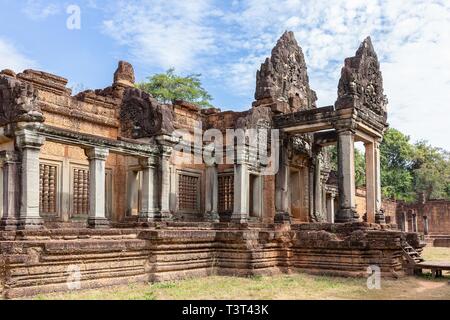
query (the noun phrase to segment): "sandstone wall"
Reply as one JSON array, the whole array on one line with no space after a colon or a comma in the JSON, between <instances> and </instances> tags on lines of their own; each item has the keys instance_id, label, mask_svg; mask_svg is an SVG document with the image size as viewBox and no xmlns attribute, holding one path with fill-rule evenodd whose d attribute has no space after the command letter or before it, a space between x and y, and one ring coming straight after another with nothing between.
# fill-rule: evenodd
<instances>
[{"instance_id":1,"label":"sandstone wall","mask_svg":"<svg viewBox=\"0 0 450 320\"><path fill-rule=\"evenodd\" d=\"M408 205L400 202L398 209L398 215L406 213L409 230L412 230L412 221L413 213L415 213L417 218L418 232L424 232L424 216L428 217L429 229L429 234L450 234L450 201L442 200L431 200L423 204L412 204Z\"/></svg>"},{"instance_id":2,"label":"sandstone wall","mask_svg":"<svg viewBox=\"0 0 450 320\"><path fill-rule=\"evenodd\" d=\"M236 276L263 275L295 271L344 276L366 276L367 267L374 264L379 265L384 276L399 276L403 274L400 243L406 238L404 233L383 229L379 225L357 224L306 224L289 226L281 225L251 225L237 229L228 224L207 224L169 223L146 229L113 229L109 230L67 229L8 232L0 232L0 289L2 297L13 298L57 291L67 291L75 278L74 271L79 271L81 289L137 282L159 281L204 276L214 274Z\"/></svg>"},{"instance_id":3,"label":"sandstone wall","mask_svg":"<svg viewBox=\"0 0 450 320\"><path fill-rule=\"evenodd\" d=\"M397 217L397 206L398 206L397 202L387 199L382 199L382 209L385 210L386 222L389 224L398 224ZM356 192L356 196L357 212L361 217L365 214L366 210L366 190L363 188L358 188Z\"/></svg>"}]
</instances>

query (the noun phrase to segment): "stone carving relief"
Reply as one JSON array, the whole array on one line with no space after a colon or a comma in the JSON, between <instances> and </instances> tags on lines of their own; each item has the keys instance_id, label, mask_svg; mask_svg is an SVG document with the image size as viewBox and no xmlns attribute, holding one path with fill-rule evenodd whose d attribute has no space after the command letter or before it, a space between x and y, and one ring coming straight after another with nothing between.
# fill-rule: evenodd
<instances>
[{"instance_id":1,"label":"stone carving relief","mask_svg":"<svg viewBox=\"0 0 450 320\"><path fill-rule=\"evenodd\" d=\"M18 80L13 77L2 72L0 75L0 125L2 126L9 123L18 122L43 122L44 120L42 112L37 102L37 94L32 85Z\"/></svg>"},{"instance_id":2,"label":"stone carving relief","mask_svg":"<svg viewBox=\"0 0 450 320\"><path fill-rule=\"evenodd\" d=\"M291 159L296 155L305 155L309 158L313 157L312 156L312 138L310 134L297 134L290 137L288 143L288 150L289 158Z\"/></svg>"},{"instance_id":3,"label":"stone carving relief","mask_svg":"<svg viewBox=\"0 0 450 320\"><path fill-rule=\"evenodd\" d=\"M174 130L173 122L174 120L173 110L168 106L159 104L151 95L135 88L127 88L124 93L122 105L120 110L121 130L123 137L134 138L134 139L148 137L159 134L171 134Z\"/></svg>"},{"instance_id":4,"label":"stone carving relief","mask_svg":"<svg viewBox=\"0 0 450 320\"><path fill-rule=\"evenodd\" d=\"M261 65L261 69L257 73L255 99L260 100L270 99L274 101L282 101L286 103L290 106L290 112L315 108L315 104L317 99L316 93L310 89L306 65L303 53L296 40L292 32L285 32L272 51L272 55Z\"/></svg>"},{"instance_id":5,"label":"stone carving relief","mask_svg":"<svg viewBox=\"0 0 450 320\"><path fill-rule=\"evenodd\" d=\"M349 108L366 108L374 112L378 115L386 118L387 99L383 92L383 81L379 62L370 38L368 36L360 46L354 57L347 58L341 72L341 77L338 88L338 98L336 105L336 109Z\"/></svg>"}]
</instances>

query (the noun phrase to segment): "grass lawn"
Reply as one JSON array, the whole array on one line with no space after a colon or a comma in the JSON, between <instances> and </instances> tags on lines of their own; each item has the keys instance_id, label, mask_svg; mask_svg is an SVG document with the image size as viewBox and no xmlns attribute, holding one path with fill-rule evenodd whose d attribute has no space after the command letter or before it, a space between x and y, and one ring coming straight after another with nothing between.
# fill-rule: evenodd
<instances>
[{"instance_id":1,"label":"grass lawn","mask_svg":"<svg viewBox=\"0 0 450 320\"><path fill-rule=\"evenodd\" d=\"M420 277L405 277L401 279L382 279L380 290L368 290L365 279L343 278L338 277L316 276L305 274L294 274L269 277L254 277L248 278L222 277L216 276L204 278L152 284L131 284L127 286L123 286L66 293L46 295L39 295L34 299L120 299L159 300L174 299L179 300L190 299L199 300L208 299L221 300L244 299L256 300L261 299L410 299L443 299L450 300L450 277L448 273L444 279L433 279L427 274ZM424 255L427 260L445 260L450 261L450 248L426 248Z\"/></svg>"}]
</instances>

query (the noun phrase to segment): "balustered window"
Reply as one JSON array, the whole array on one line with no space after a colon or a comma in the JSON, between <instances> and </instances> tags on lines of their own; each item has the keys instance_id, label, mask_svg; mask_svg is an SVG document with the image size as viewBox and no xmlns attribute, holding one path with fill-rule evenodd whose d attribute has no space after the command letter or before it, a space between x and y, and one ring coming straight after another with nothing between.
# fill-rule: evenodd
<instances>
[{"instance_id":1,"label":"balustered window","mask_svg":"<svg viewBox=\"0 0 450 320\"><path fill-rule=\"evenodd\" d=\"M178 176L178 208L180 211L197 212L200 210L199 202L200 198L200 175L195 175L180 173Z\"/></svg>"},{"instance_id":2,"label":"balustered window","mask_svg":"<svg viewBox=\"0 0 450 320\"><path fill-rule=\"evenodd\" d=\"M232 213L234 206L234 174L228 175L219 175L218 180L218 207L219 213Z\"/></svg>"},{"instance_id":3,"label":"balustered window","mask_svg":"<svg viewBox=\"0 0 450 320\"><path fill-rule=\"evenodd\" d=\"M39 192L39 203L40 213L45 214L57 215L57 203L58 183L57 179L58 171L58 166L50 164L41 163L40 166Z\"/></svg>"},{"instance_id":4,"label":"balustered window","mask_svg":"<svg viewBox=\"0 0 450 320\"><path fill-rule=\"evenodd\" d=\"M72 213L75 215L88 215L89 209L89 169L75 168L73 170L72 200Z\"/></svg>"}]
</instances>

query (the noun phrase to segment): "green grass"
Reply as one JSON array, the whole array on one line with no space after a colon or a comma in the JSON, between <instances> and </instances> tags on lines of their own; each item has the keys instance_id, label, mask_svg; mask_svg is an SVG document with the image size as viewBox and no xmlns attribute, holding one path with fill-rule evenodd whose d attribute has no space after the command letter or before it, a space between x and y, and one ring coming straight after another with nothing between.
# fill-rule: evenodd
<instances>
[{"instance_id":1,"label":"green grass","mask_svg":"<svg viewBox=\"0 0 450 320\"><path fill-rule=\"evenodd\" d=\"M304 274L294 274L290 275L266 276L256 276L245 278L215 276L177 281L149 284L131 284L127 286L122 286L66 293L35 296L35 299L51 299L124 300L184 300L188 299L201 300L209 299L222 300L247 299L251 300L272 299L354 299L362 300L367 299L443 299L450 300L450 286L448 282L449 277L442 279L431 279L428 274L418 277L405 277L398 279L382 279L381 290L369 290L366 283L366 279L319 276ZM426 248L424 254L428 260L439 259L450 261L450 248Z\"/></svg>"}]
</instances>

